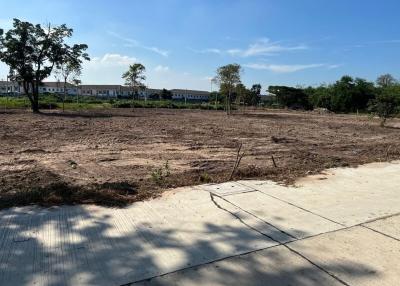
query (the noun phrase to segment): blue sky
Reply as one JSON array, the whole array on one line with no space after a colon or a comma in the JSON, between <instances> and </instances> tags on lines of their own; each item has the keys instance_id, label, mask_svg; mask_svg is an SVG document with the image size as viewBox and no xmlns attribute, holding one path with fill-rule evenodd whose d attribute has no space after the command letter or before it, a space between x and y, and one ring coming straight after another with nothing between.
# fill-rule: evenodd
<instances>
[{"instance_id":1,"label":"blue sky","mask_svg":"<svg viewBox=\"0 0 400 286\"><path fill-rule=\"evenodd\" d=\"M268 85L313 85L332 82L345 74L373 80L381 73L392 73L395 77L400 78L400 16L400 2L395 0L374 1L370 0L242 0L178 0L140 1L104 0L88 1L0 0L0 27L9 29L13 17L37 23L66 24L75 30L72 42L88 44L91 62L84 65L82 80L87 84L93 83L122 84L121 75L131 62L140 62L146 66L147 85L156 88L210 89L210 80L219 66L237 62L243 66L243 82L248 86L260 82L265 90ZM0 79L5 77L6 67L0 64Z\"/></svg>"}]
</instances>

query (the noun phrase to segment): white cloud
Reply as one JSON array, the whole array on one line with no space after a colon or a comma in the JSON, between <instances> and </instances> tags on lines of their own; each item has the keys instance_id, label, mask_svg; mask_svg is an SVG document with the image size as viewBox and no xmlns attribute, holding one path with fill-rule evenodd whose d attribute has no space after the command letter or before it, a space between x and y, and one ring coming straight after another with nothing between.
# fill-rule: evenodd
<instances>
[{"instance_id":1,"label":"white cloud","mask_svg":"<svg viewBox=\"0 0 400 286\"><path fill-rule=\"evenodd\" d=\"M243 65L248 68L262 70L268 70L272 72L279 73L291 73L299 71L308 69L324 67L328 67L327 65L323 64L315 64L295 65L290 65L272 64L268 64L252 63L254 64L251 64Z\"/></svg>"},{"instance_id":2,"label":"white cloud","mask_svg":"<svg viewBox=\"0 0 400 286\"><path fill-rule=\"evenodd\" d=\"M156 53L165 57L168 57L169 53L169 51L163 50L157 47L153 47L141 46L143 48L147 50L152 51Z\"/></svg>"},{"instance_id":3,"label":"white cloud","mask_svg":"<svg viewBox=\"0 0 400 286\"><path fill-rule=\"evenodd\" d=\"M196 53L205 54L222 54L223 52L222 50L215 48L210 48L199 50L194 49L190 48L188 49Z\"/></svg>"},{"instance_id":4,"label":"white cloud","mask_svg":"<svg viewBox=\"0 0 400 286\"><path fill-rule=\"evenodd\" d=\"M91 61L87 62L84 62L83 67L82 81L86 84L123 84L122 74L127 71L128 67L132 64L139 61L135 58L127 55L123 55L116 53L108 53L97 57L93 57Z\"/></svg>"},{"instance_id":5,"label":"white cloud","mask_svg":"<svg viewBox=\"0 0 400 286\"><path fill-rule=\"evenodd\" d=\"M227 53L231 55L231 56L235 56L241 54L242 52L242 50L238 49L231 49L227 50Z\"/></svg>"},{"instance_id":6,"label":"white cloud","mask_svg":"<svg viewBox=\"0 0 400 286\"><path fill-rule=\"evenodd\" d=\"M127 66L136 62L138 62L136 58L118 54L107 53L101 57L94 57L88 64L93 67L95 67L99 65L104 66Z\"/></svg>"},{"instance_id":7,"label":"white cloud","mask_svg":"<svg viewBox=\"0 0 400 286\"><path fill-rule=\"evenodd\" d=\"M343 64L330 64L332 65L327 65L327 68L330 69L334 69L339 68L343 66Z\"/></svg>"},{"instance_id":8,"label":"white cloud","mask_svg":"<svg viewBox=\"0 0 400 286\"><path fill-rule=\"evenodd\" d=\"M164 73L169 71L170 70L168 66L165 66L159 65L155 67L154 70L156 72L162 72Z\"/></svg>"},{"instance_id":9,"label":"white cloud","mask_svg":"<svg viewBox=\"0 0 400 286\"><path fill-rule=\"evenodd\" d=\"M305 50L309 48L305 45L283 45L278 42L272 42L266 38L262 38L249 45L246 49L234 48L223 50L212 48L200 50L190 49L194 52L199 53L206 53L227 54L233 56L247 57L258 56L269 56L278 54L282 52L288 52L290 51Z\"/></svg>"},{"instance_id":10,"label":"white cloud","mask_svg":"<svg viewBox=\"0 0 400 286\"><path fill-rule=\"evenodd\" d=\"M272 42L268 39L266 38L262 38L264 39L260 39L254 43L249 45L247 49L240 52L240 55L244 57L257 56L264 55L262 56L268 55L272 55L277 53L289 51L304 50L308 49L308 47L304 45L286 46L282 45L278 42Z\"/></svg>"},{"instance_id":11,"label":"white cloud","mask_svg":"<svg viewBox=\"0 0 400 286\"><path fill-rule=\"evenodd\" d=\"M108 34L112 36L125 42L127 42L123 45L126 47L132 47L130 48L136 47L141 48L146 50L151 51L160 55L164 57L168 57L169 53L169 51L162 49L158 47L153 46L149 46L141 44L140 42L134 39L121 36L121 35L112 31L108 31Z\"/></svg>"}]
</instances>

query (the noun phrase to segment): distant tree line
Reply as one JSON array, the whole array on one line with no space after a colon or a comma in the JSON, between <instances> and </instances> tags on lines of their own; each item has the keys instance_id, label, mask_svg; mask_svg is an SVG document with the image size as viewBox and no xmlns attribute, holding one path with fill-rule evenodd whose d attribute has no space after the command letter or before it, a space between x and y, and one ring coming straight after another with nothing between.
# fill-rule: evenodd
<instances>
[{"instance_id":1,"label":"distant tree line","mask_svg":"<svg viewBox=\"0 0 400 286\"><path fill-rule=\"evenodd\" d=\"M373 112L383 118L383 124L386 119L400 112L400 83L390 74L379 76L375 83L359 78L353 78L349 76L344 76L334 83L328 85L324 84L316 87L297 88L284 86L270 86L267 91L275 97L275 103L282 107L308 110L318 108L325 108L333 112L343 113L362 112Z\"/></svg>"},{"instance_id":2,"label":"distant tree line","mask_svg":"<svg viewBox=\"0 0 400 286\"><path fill-rule=\"evenodd\" d=\"M311 87L269 86L267 90L269 99L262 104L273 105L284 108L311 110L317 108L324 108L330 111L341 113L364 112L370 112L375 114L382 118L382 125L384 125L386 119L400 113L400 82L389 74L385 74L378 77L375 83L359 78L354 78L350 76L344 76L333 84L323 84L316 87ZM219 92L212 92L210 98L210 102L220 103L225 104L228 116L231 112L231 103L256 106L261 104L261 84L254 84L249 90L241 83L241 67L237 64L230 64L217 69L217 76L212 80L220 85Z\"/></svg>"}]
</instances>

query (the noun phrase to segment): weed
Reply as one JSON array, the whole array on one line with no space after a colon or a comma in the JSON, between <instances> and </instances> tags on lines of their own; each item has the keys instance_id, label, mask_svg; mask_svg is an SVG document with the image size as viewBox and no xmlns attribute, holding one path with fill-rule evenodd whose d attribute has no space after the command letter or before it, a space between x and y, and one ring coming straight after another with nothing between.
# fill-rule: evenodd
<instances>
[{"instance_id":1,"label":"weed","mask_svg":"<svg viewBox=\"0 0 400 286\"><path fill-rule=\"evenodd\" d=\"M211 182L211 178L207 172L202 172L204 173L200 174L199 181L203 183L209 183Z\"/></svg>"},{"instance_id":2,"label":"weed","mask_svg":"<svg viewBox=\"0 0 400 286\"><path fill-rule=\"evenodd\" d=\"M152 171L151 176L152 181L155 183L160 186L165 185L166 180L170 175L171 173L168 160L167 160L165 164L161 167L157 168L156 169Z\"/></svg>"}]
</instances>

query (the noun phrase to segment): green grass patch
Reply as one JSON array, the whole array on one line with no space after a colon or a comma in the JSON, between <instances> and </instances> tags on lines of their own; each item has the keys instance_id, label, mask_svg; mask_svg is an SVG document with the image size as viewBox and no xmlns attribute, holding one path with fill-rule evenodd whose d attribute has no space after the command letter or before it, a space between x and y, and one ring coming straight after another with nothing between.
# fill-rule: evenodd
<instances>
[{"instance_id":1,"label":"green grass patch","mask_svg":"<svg viewBox=\"0 0 400 286\"><path fill-rule=\"evenodd\" d=\"M213 103L188 102L169 100L133 100L135 101L124 99L110 99L90 97L82 97L68 96L64 102L64 108L67 110L90 110L94 109L117 108L157 108L180 109L191 109L214 110L223 110L224 106L220 104L216 105ZM22 96L14 97L0 97L0 108L13 109L30 108L30 103L27 97ZM39 102L40 109L62 109L63 105L63 96L48 95L40 95Z\"/></svg>"}]
</instances>

